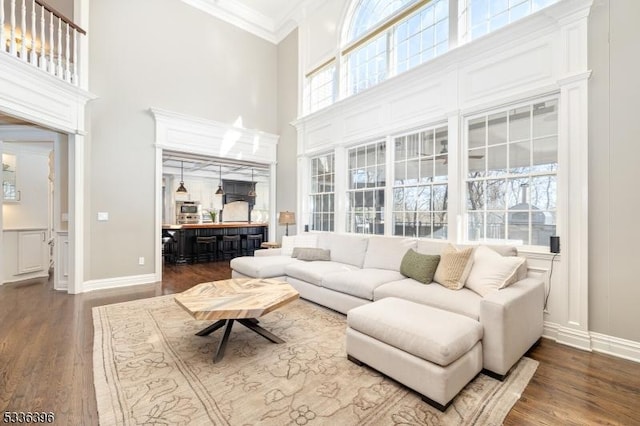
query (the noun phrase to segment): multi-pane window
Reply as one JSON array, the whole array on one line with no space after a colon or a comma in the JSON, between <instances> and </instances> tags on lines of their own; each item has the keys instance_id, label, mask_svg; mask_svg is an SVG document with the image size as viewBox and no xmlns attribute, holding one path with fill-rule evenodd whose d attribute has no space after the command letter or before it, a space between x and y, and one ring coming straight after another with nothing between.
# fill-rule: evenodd
<instances>
[{"instance_id":1,"label":"multi-pane window","mask_svg":"<svg viewBox=\"0 0 640 426\"><path fill-rule=\"evenodd\" d=\"M366 43L352 52L347 57L347 89L349 94L355 94L367 88L375 85L386 79L388 58L387 51L387 38L386 34L382 34Z\"/></svg>"},{"instance_id":2,"label":"multi-pane window","mask_svg":"<svg viewBox=\"0 0 640 426\"><path fill-rule=\"evenodd\" d=\"M468 27L463 30L469 32L470 40L474 39L509 24L556 2L558 0L466 0L466 2L462 2L461 13L465 18L468 23Z\"/></svg>"},{"instance_id":3,"label":"multi-pane window","mask_svg":"<svg viewBox=\"0 0 640 426\"><path fill-rule=\"evenodd\" d=\"M438 0L432 2L411 16L397 24L395 28L395 56L396 64L395 69L396 73L400 73L427 61L448 50L449 15L448 0Z\"/></svg>"},{"instance_id":4,"label":"multi-pane window","mask_svg":"<svg viewBox=\"0 0 640 426\"><path fill-rule=\"evenodd\" d=\"M335 182L335 155L332 153L312 158L311 161L311 186L309 194L310 217L309 222L311 226L311 230L322 231L335 231L335 206L334 202Z\"/></svg>"},{"instance_id":5,"label":"multi-pane window","mask_svg":"<svg viewBox=\"0 0 640 426\"><path fill-rule=\"evenodd\" d=\"M384 192L386 184L385 174L386 170L386 145L384 141L380 141L348 149L348 180L346 228L347 232L368 234L384 234Z\"/></svg>"},{"instance_id":6,"label":"multi-pane window","mask_svg":"<svg viewBox=\"0 0 640 426\"><path fill-rule=\"evenodd\" d=\"M527 245L548 246L550 236L556 234L557 175L558 159L558 104L556 98L537 102L503 111L497 111L467 120L466 180L467 236L468 240L507 240Z\"/></svg>"},{"instance_id":7,"label":"multi-pane window","mask_svg":"<svg viewBox=\"0 0 640 426\"><path fill-rule=\"evenodd\" d=\"M335 79L336 68L335 61L308 75L305 90L305 112L310 113L319 110L334 103L336 88L335 90L336 77Z\"/></svg>"},{"instance_id":8,"label":"multi-pane window","mask_svg":"<svg viewBox=\"0 0 640 426\"><path fill-rule=\"evenodd\" d=\"M391 75L400 73L427 61L448 50L449 20L449 0L417 1L395 1L365 0L360 2L352 21L349 34L350 44L344 51L346 66L345 76L346 86L345 95L353 95L386 79Z\"/></svg>"},{"instance_id":9,"label":"multi-pane window","mask_svg":"<svg viewBox=\"0 0 640 426\"><path fill-rule=\"evenodd\" d=\"M394 140L393 235L397 235L414 237L446 239L448 235L447 221L448 199L448 127L444 126L397 137Z\"/></svg>"}]
</instances>

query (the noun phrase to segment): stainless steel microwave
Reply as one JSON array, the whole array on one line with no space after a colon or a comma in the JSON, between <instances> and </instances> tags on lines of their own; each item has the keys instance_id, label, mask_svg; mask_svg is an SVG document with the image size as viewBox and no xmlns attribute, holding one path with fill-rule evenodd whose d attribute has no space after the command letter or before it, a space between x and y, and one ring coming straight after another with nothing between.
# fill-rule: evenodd
<instances>
[{"instance_id":1,"label":"stainless steel microwave","mask_svg":"<svg viewBox=\"0 0 640 426\"><path fill-rule=\"evenodd\" d=\"M194 201L176 201L176 214L199 214L201 211L201 207L200 202Z\"/></svg>"}]
</instances>

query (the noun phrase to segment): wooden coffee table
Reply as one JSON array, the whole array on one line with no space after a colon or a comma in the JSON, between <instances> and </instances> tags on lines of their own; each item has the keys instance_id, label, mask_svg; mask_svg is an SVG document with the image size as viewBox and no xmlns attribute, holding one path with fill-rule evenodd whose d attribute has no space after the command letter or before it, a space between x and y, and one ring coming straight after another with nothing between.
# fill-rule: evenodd
<instances>
[{"instance_id":1,"label":"wooden coffee table","mask_svg":"<svg viewBox=\"0 0 640 426\"><path fill-rule=\"evenodd\" d=\"M206 336L226 325L223 336L213 359L214 364L223 358L229 336L234 322L236 321L274 343L284 343L283 340L258 325L257 318L270 312L298 298L300 294L287 283L283 281L272 279L234 278L230 279L200 284L175 296L174 300L197 320L218 320L195 335Z\"/></svg>"}]
</instances>

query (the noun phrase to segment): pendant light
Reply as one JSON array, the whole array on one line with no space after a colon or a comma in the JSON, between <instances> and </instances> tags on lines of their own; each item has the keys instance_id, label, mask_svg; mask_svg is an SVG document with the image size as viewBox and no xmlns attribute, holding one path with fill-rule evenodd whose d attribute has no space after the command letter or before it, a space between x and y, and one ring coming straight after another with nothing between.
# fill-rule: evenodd
<instances>
[{"instance_id":1,"label":"pendant light","mask_svg":"<svg viewBox=\"0 0 640 426\"><path fill-rule=\"evenodd\" d=\"M248 196L251 197L256 197L255 185L254 178L254 170L252 167L252 179L251 177L252 189L249 191Z\"/></svg>"},{"instance_id":2,"label":"pendant light","mask_svg":"<svg viewBox=\"0 0 640 426\"><path fill-rule=\"evenodd\" d=\"M224 195L224 192L222 188L221 167L221 165L219 165L219 185L217 190L215 193L215 195Z\"/></svg>"},{"instance_id":3,"label":"pendant light","mask_svg":"<svg viewBox=\"0 0 640 426\"><path fill-rule=\"evenodd\" d=\"M189 193L188 192L185 186L184 187L183 172L183 161L181 161L181 179L180 184L176 191L178 193L185 194Z\"/></svg>"}]
</instances>

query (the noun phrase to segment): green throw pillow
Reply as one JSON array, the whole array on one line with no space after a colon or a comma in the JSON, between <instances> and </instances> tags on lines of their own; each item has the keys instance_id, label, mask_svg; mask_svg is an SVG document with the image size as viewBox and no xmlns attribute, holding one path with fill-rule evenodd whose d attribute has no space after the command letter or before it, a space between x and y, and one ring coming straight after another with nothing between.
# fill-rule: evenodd
<instances>
[{"instance_id":1,"label":"green throw pillow","mask_svg":"<svg viewBox=\"0 0 640 426\"><path fill-rule=\"evenodd\" d=\"M400 273L407 277L412 278L420 282L427 284L433 281L434 275L440 260L440 255L430 255L418 253L412 249L409 249L403 257L400 268Z\"/></svg>"}]
</instances>

